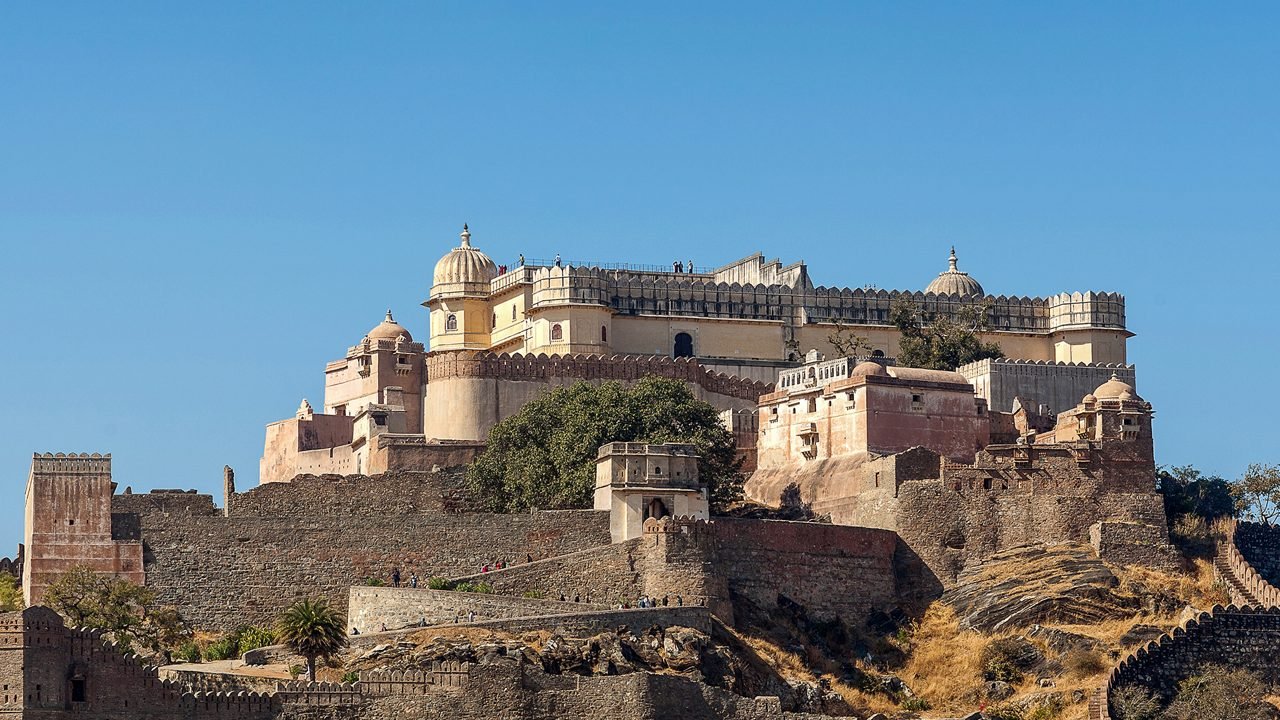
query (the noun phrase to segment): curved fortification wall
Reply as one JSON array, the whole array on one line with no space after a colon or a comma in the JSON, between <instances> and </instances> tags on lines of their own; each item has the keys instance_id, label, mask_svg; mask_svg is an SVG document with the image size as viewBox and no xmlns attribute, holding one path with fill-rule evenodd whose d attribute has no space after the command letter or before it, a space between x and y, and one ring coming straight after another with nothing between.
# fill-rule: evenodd
<instances>
[{"instance_id":1,"label":"curved fortification wall","mask_svg":"<svg viewBox=\"0 0 1280 720\"><path fill-rule=\"evenodd\" d=\"M1226 538L1215 561L1215 574L1227 584L1233 603L1264 607L1280 606L1280 589L1275 584L1280 577L1280 528L1271 525L1239 521L1232 519L1225 524Z\"/></svg>"},{"instance_id":2,"label":"curved fortification wall","mask_svg":"<svg viewBox=\"0 0 1280 720\"><path fill-rule=\"evenodd\" d=\"M426 359L427 376L424 425L426 437L477 440L485 440L491 428L552 387L568 385L581 381L600 382L613 380L629 383L651 376L681 380L688 384L696 396L721 410L754 410L758 397L773 390L772 384L711 371L693 359L658 356L590 355L513 355L483 351L442 351L429 354Z\"/></svg>"},{"instance_id":3,"label":"curved fortification wall","mask_svg":"<svg viewBox=\"0 0 1280 720\"><path fill-rule=\"evenodd\" d=\"M1123 687L1137 685L1156 695L1164 702L1170 701L1180 682L1193 675L1205 664L1212 663L1248 669L1273 685L1280 680L1280 666L1273 661L1280 649L1280 608L1261 609L1231 605L1225 608L1217 606L1132 653L1115 667L1090 701L1089 720L1112 720L1112 699L1115 692Z\"/></svg>"}]
</instances>

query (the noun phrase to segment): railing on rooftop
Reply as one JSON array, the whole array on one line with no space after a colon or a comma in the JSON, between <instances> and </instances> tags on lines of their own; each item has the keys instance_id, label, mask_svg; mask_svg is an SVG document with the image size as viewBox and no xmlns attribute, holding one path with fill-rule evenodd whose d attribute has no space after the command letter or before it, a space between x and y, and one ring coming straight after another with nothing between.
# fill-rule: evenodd
<instances>
[{"instance_id":1,"label":"railing on rooftop","mask_svg":"<svg viewBox=\"0 0 1280 720\"><path fill-rule=\"evenodd\" d=\"M561 259L560 264L566 267L588 267L606 270L617 270L635 272L662 273L670 274L674 272L672 265L662 265L627 263L609 263L586 260L570 259ZM554 259L525 258L524 267L551 267L556 265ZM712 272L690 273L686 265L679 274L706 275L712 275ZM507 266L512 270L517 269L519 266L518 261Z\"/></svg>"}]
</instances>

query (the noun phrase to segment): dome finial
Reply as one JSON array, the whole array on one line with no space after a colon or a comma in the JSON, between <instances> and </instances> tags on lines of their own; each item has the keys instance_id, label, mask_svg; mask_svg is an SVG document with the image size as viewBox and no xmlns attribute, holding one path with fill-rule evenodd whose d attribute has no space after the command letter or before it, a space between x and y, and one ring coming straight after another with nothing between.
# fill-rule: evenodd
<instances>
[{"instance_id":1,"label":"dome finial","mask_svg":"<svg viewBox=\"0 0 1280 720\"><path fill-rule=\"evenodd\" d=\"M388 322L394 322L391 309L387 308L385 320Z\"/></svg>"},{"instance_id":2,"label":"dome finial","mask_svg":"<svg viewBox=\"0 0 1280 720\"><path fill-rule=\"evenodd\" d=\"M470 247L470 239L471 235L467 223L464 223L464 227L462 232L460 235L462 243L462 247Z\"/></svg>"},{"instance_id":3,"label":"dome finial","mask_svg":"<svg viewBox=\"0 0 1280 720\"><path fill-rule=\"evenodd\" d=\"M954 245L952 245L950 250L949 265L949 271L953 272L957 272L957 257L955 251Z\"/></svg>"}]
</instances>

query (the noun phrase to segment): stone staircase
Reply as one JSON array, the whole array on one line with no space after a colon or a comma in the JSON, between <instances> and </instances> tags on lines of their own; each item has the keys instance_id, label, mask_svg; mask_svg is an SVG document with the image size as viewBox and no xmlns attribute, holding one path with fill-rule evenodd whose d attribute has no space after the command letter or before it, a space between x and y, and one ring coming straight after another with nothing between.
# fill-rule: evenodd
<instances>
[{"instance_id":1,"label":"stone staircase","mask_svg":"<svg viewBox=\"0 0 1280 720\"><path fill-rule=\"evenodd\" d=\"M1220 546L1213 560L1214 573L1217 579L1226 584L1233 604L1239 606L1262 607L1263 603L1242 583L1231 570L1228 560L1225 546Z\"/></svg>"}]
</instances>

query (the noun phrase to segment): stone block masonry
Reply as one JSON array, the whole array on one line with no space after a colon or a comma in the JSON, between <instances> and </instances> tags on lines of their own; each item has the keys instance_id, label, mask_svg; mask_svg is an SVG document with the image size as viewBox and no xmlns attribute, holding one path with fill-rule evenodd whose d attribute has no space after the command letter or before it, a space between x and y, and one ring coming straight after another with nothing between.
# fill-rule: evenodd
<instances>
[{"instance_id":1,"label":"stone block masonry","mask_svg":"<svg viewBox=\"0 0 1280 720\"><path fill-rule=\"evenodd\" d=\"M465 592L396 587L353 587L349 589L348 612L348 629L359 628L362 633L375 632L384 624L389 629L397 629L421 622L431 625L453 622L471 622L580 612L584 610L605 609L600 606L546 599L518 597L488 593Z\"/></svg>"},{"instance_id":2,"label":"stone block masonry","mask_svg":"<svg viewBox=\"0 0 1280 720\"><path fill-rule=\"evenodd\" d=\"M229 496L225 512L215 507L210 496L176 491L113 496L113 525L143 539L146 584L156 590L159 603L176 605L196 627L225 630L243 624L268 624L294 599L319 596L346 613L349 587L374 577L389 583L393 568L399 568L404 583L416 572L424 585L428 577L465 575L498 560L510 562L527 556L546 557L609 544L608 513L592 511L556 511L511 515L442 512L456 477L426 473L390 473L374 477L308 477L293 483L269 484Z\"/></svg>"}]
</instances>

